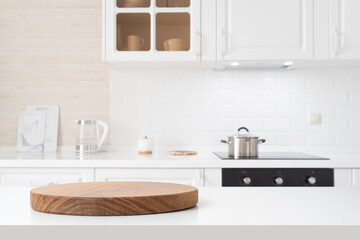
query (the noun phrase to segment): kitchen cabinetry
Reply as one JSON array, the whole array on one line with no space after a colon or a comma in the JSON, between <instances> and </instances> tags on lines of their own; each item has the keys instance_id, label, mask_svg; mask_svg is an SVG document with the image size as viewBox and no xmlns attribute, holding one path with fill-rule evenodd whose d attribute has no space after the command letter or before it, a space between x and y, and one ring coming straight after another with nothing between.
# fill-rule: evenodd
<instances>
[{"instance_id":1,"label":"kitchen cabinetry","mask_svg":"<svg viewBox=\"0 0 360 240\"><path fill-rule=\"evenodd\" d=\"M94 169L80 169L58 168L4 168L0 170L0 186L29 186L34 187L59 184L79 182L87 182L94 181Z\"/></svg>"},{"instance_id":2,"label":"kitchen cabinetry","mask_svg":"<svg viewBox=\"0 0 360 240\"><path fill-rule=\"evenodd\" d=\"M115 0L103 0L103 60L113 62L156 62L173 61L208 62L242 60L318 60L341 59L360 59L360 31L358 27L360 2L356 0L245 0Z\"/></svg>"},{"instance_id":3,"label":"kitchen cabinetry","mask_svg":"<svg viewBox=\"0 0 360 240\"><path fill-rule=\"evenodd\" d=\"M200 0L103 0L103 50L103 58L107 61L184 61L200 61L200 16L201 18Z\"/></svg>"},{"instance_id":4,"label":"kitchen cabinetry","mask_svg":"<svg viewBox=\"0 0 360 240\"><path fill-rule=\"evenodd\" d=\"M360 187L360 169L335 169L335 186L338 187Z\"/></svg>"},{"instance_id":5,"label":"kitchen cabinetry","mask_svg":"<svg viewBox=\"0 0 360 240\"><path fill-rule=\"evenodd\" d=\"M221 187L222 183L222 177L221 168L149 168L145 167L141 168L87 168L57 167L48 168L34 167L27 168L21 167L11 167L7 168L0 168L0 186L28 186L33 187L69 183L99 181L148 181L165 182L185 184L200 187ZM360 187L360 169L352 168L339 168L335 170L335 187Z\"/></svg>"},{"instance_id":6,"label":"kitchen cabinetry","mask_svg":"<svg viewBox=\"0 0 360 240\"><path fill-rule=\"evenodd\" d=\"M330 3L330 37L330 59L360 59L360 38L359 19L360 1L356 0L331 0Z\"/></svg>"},{"instance_id":7,"label":"kitchen cabinetry","mask_svg":"<svg viewBox=\"0 0 360 240\"><path fill-rule=\"evenodd\" d=\"M313 0L243 0L222 0L217 2L217 60L276 60L299 59L313 59L313 31L314 17Z\"/></svg>"},{"instance_id":8,"label":"kitchen cabinetry","mask_svg":"<svg viewBox=\"0 0 360 240\"><path fill-rule=\"evenodd\" d=\"M204 186L204 169L96 169L96 181L143 181L164 182L184 184L193 186L200 187Z\"/></svg>"}]
</instances>

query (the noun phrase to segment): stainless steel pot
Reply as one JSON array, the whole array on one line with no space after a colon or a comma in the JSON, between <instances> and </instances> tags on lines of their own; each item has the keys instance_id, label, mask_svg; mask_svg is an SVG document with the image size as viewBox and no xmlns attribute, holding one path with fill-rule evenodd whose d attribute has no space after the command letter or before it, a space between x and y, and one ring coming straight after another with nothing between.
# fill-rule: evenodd
<instances>
[{"instance_id":1,"label":"stainless steel pot","mask_svg":"<svg viewBox=\"0 0 360 240\"><path fill-rule=\"evenodd\" d=\"M250 134L248 129L245 127L241 127L238 129L238 133L232 136L229 136L227 141L225 140L221 140L222 143L224 143L228 144L228 154L230 157L239 158L246 158L257 157L258 155L258 144L264 143L267 140L263 139L259 139L259 137L254 135ZM246 133L240 133L242 129L246 131Z\"/></svg>"}]
</instances>

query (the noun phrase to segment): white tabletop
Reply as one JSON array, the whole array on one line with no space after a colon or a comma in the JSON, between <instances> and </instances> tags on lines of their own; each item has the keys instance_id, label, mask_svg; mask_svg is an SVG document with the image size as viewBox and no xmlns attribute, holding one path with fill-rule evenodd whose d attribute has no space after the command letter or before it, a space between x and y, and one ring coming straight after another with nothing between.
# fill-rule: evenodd
<instances>
[{"instance_id":1,"label":"white tabletop","mask_svg":"<svg viewBox=\"0 0 360 240\"><path fill-rule=\"evenodd\" d=\"M194 208L177 212L152 215L130 216L102 217L71 216L47 214L36 212L31 209L29 197L30 188L20 187L0 187L0 225L127 225L145 226L150 225L235 225L242 226L255 225L360 225L360 190L355 188L300 188L265 188L261 187L247 188L205 188L199 189L199 204Z\"/></svg>"}]
</instances>

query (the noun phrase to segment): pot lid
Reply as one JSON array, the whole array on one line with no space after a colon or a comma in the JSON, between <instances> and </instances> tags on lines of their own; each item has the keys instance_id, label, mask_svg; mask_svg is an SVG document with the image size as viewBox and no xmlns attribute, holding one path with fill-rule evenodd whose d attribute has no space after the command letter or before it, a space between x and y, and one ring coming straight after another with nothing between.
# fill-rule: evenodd
<instances>
[{"instance_id":1,"label":"pot lid","mask_svg":"<svg viewBox=\"0 0 360 240\"><path fill-rule=\"evenodd\" d=\"M232 136L229 137L240 138L258 138L258 136L251 134L250 133L248 129L249 128L244 127L241 127L238 129L238 133L237 133ZM243 130L245 131L242 131Z\"/></svg>"}]
</instances>

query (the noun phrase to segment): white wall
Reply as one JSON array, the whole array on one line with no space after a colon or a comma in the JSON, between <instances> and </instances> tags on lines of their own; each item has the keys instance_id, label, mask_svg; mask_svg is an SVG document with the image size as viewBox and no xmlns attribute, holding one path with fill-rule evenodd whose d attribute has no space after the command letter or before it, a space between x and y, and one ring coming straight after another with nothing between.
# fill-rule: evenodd
<instances>
[{"instance_id":1,"label":"white wall","mask_svg":"<svg viewBox=\"0 0 360 240\"><path fill-rule=\"evenodd\" d=\"M265 72L197 70L144 70L115 71L111 71L111 107L112 145L132 146L136 144L136 138L147 135L155 139L157 146L202 145L219 145L220 139L232 134L241 126L246 126L254 133L267 139L267 146L317 146L330 147L334 146L349 147L360 147L360 69L342 69L298 70ZM323 117L322 125L308 125L307 118L309 112L314 113L321 113Z\"/></svg>"}]
</instances>

